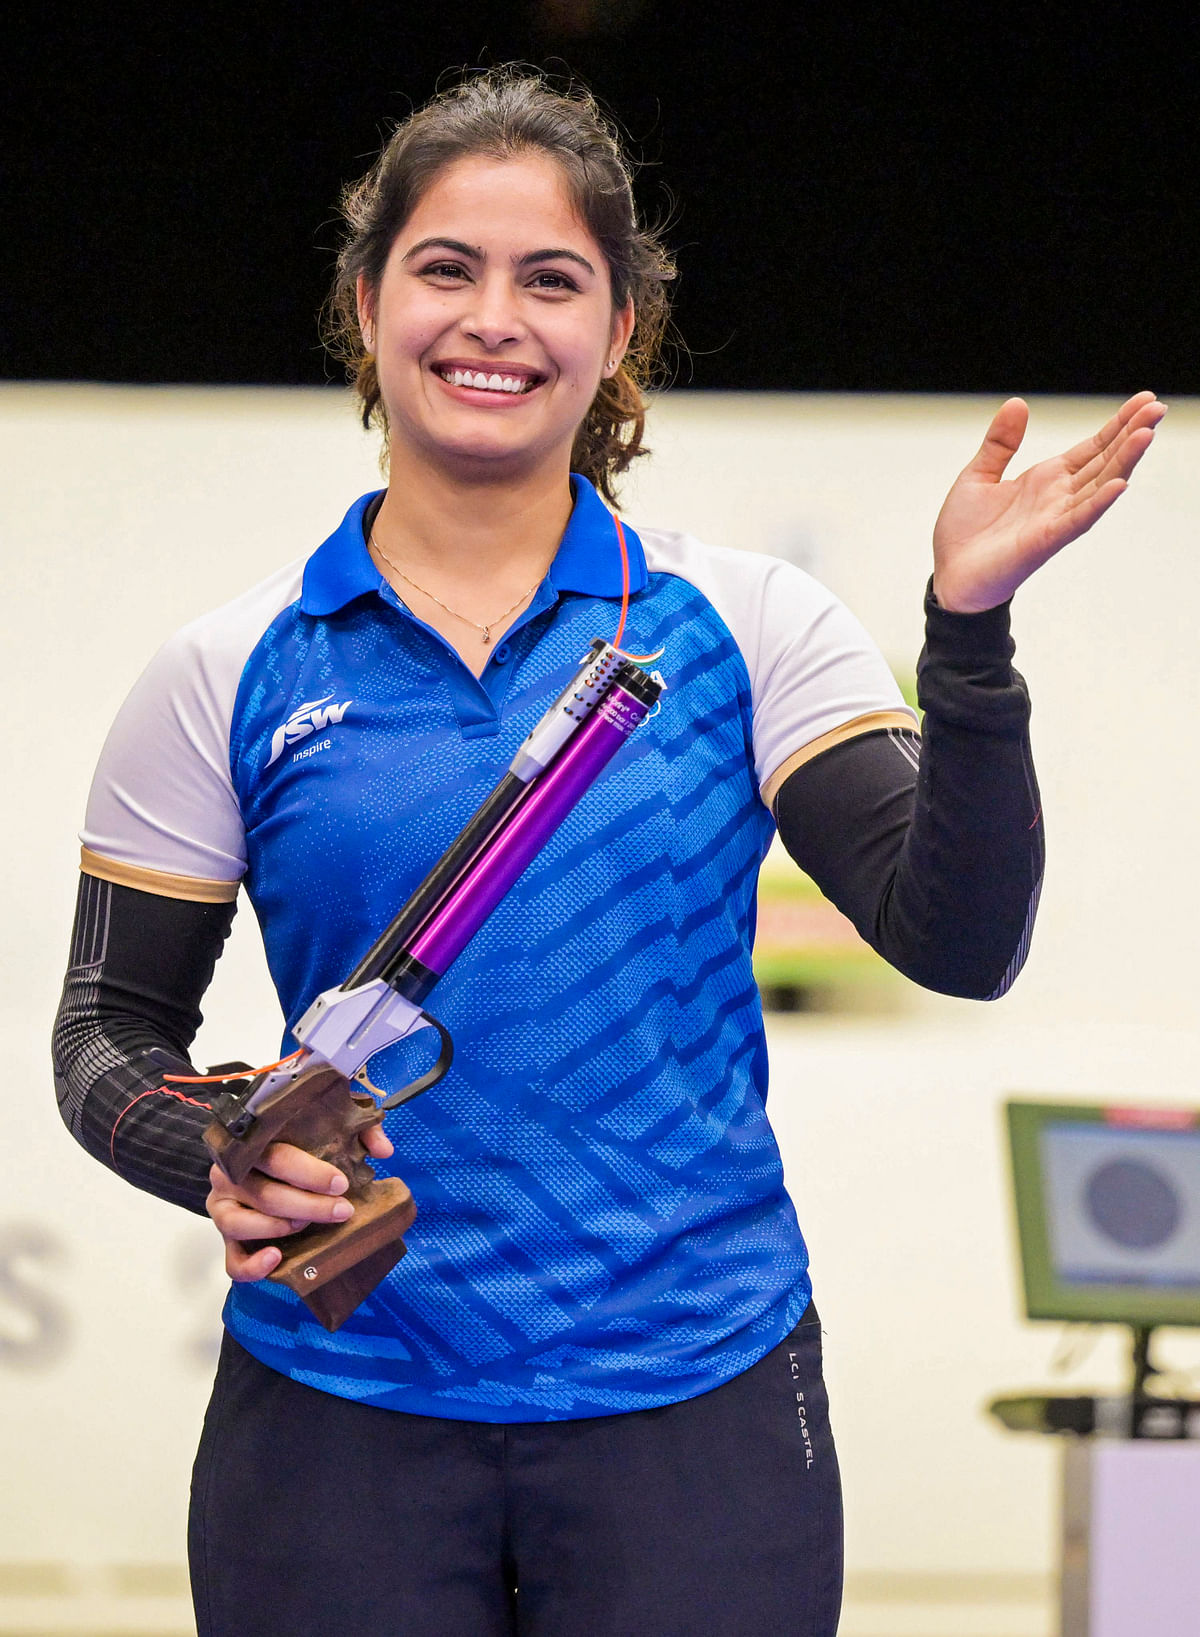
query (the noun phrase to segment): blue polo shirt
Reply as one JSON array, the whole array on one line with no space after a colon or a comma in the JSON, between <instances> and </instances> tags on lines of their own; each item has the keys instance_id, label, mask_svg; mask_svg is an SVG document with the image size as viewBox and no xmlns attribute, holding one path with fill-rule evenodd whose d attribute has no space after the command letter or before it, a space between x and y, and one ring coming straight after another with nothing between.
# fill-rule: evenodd
<instances>
[{"instance_id":1,"label":"blue polo shirt","mask_svg":"<svg viewBox=\"0 0 1200 1637\"><path fill-rule=\"evenodd\" d=\"M653 652L669 686L658 713L633 735L442 980L427 1004L454 1034L455 1065L439 1085L386 1118L396 1155L376 1169L404 1177L419 1204L405 1259L336 1333L327 1333L289 1290L268 1281L232 1287L224 1318L238 1341L265 1363L320 1390L409 1412L494 1422L578 1417L653 1407L706 1392L750 1366L788 1333L808 1302L807 1257L765 1110L768 1062L751 962L756 876L774 828L763 794L799 756L891 714L911 726L887 669L857 622L816 583L777 560L710 548L670 531L627 529L631 592L625 648ZM590 484L575 478L573 513L548 575L476 677L439 635L410 612L375 567L364 542L365 495L314 554L172 638L133 691L106 745L89 808L83 866L92 873L185 897L231 897L243 886L256 912L288 1029L318 992L340 982L486 795L595 637L614 635L622 578L612 518ZM371 1077L386 1090L413 1077L417 1048L407 1044L373 1059Z\"/></svg>"}]
</instances>

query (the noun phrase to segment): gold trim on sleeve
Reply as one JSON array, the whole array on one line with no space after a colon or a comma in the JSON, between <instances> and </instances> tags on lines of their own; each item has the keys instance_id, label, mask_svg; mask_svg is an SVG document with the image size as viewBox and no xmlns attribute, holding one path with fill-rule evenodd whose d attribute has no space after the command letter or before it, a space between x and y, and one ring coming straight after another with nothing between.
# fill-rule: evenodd
<instances>
[{"instance_id":1,"label":"gold trim on sleeve","mask_svg":"<svg viewBox=\"0 0 1200 1637\"><path fill-rule=\"evenodd\" d=\"M761 793L764 803L773 810L774 799L782 785L796 769L836 745L864 734L890 729L898 729L919 734L919 729L913 716L905 710L884 710L865 714L845 722L789 755L762 783Z\"/></svg>"},{"instance_id":2,"label":"gold trim on sleeve","mask_svg":"<svg viewBox=\"0 0 1200 1637\"><path fill-rule=\"evenodd\" d=\"M90 876L160 896L206 903L226 903L237 899L240 881L220 881L174 874L134 865L105 857L84 846L81 850L81 871Z\"/></svg>"}]
</instances>

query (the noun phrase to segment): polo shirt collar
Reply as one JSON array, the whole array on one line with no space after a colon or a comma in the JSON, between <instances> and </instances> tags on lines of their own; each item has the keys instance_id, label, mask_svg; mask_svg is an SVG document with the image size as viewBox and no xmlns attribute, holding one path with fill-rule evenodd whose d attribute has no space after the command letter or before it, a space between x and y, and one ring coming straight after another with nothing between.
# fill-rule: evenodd
<instances>
[{"instance_id":1,"label":"polo shirt collar","mask_svg":"<svg viewBox=\"0 0 1200 1637\"><path fill-rule=\"evenodd\" d=\"M622 574L619 549L613 517L592 484L579 474L570 474L575 503L547 578L556 591L570 591L610 598L622 595ZM302 612L316 616L332 615L356 597L380 590L381 576L366 547L363 525L365 514L382 491L373 491L355 501L339 526L308 559L304 571L300 604ZM624 529L628 549L631 594L643 590L647 579L645 558L639 537L627 524Z\"/></svg>"},{"instance_id":2,"label":"polo shirt collar","mask_svg":"<svg viewBox=\"0 0 1200 1637\"><path fill-rule=\"evenodd\" d=\"M621 597L623 585L620 551L613 515L591 483L579 474L571 474L574 505L556 555L550 567L548 578L555 589L612 598ZM645 558L640 539L628 525L623 526L628 551L630 593L644 590L647 578Z\"/></svg>"}]
</instances>

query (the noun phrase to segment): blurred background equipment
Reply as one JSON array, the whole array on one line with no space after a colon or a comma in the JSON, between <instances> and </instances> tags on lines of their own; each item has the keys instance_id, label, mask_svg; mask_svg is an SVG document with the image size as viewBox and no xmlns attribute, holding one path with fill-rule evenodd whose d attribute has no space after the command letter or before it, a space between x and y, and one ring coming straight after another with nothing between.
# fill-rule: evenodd
<instances>
[{"instance_id":1,"label":"blurred background equipment","mask_svg":"<svg viewBox=\"0 0 1200 1637\"><path fill-rule=\"evenodd\" d=\"M1120 1396L1031 1394L994 1400L991 1412L1009 1430L1158 1439L1200 1439L1200 1399L1157 1370L1150 1357L1153 1332L1161 1326L1200 1328L1200 1110L1011 1100L1005 1105L1026 1315L1030 1318L1128 1326L1131 1332L1129 1390Z\"/></svg>"},{"instance_id":2,"label":"blurred background equipment","mask_svg":"<svg viewBox=\"0 0 1200 1637\"><path fill-rule=\"evenodd\" d=\"M1125 1323L1145 1332L1160 1324L1200 1326L1200 1110L1011 1101L1006 1108L1026 1310L1029 1318Z\"/></svg>"},{"instance_id":3,"label":"blurred background equipment","mask_svg":"<svg viewBox=\"0 0 1200 1637\"><path fill-rule=\"evenodd\" d=\"M1194 1637L1200 1600L1200 1564L1194 1520L1200 1515L1200 1400L1155 1369L1149 1354L1156 1326L1200 1326L1200 1110L1012 1100L1006 1108L1026 1313L1031 1318L1124 1324L1132 1329L1131 1377L1125 1395L1026 1395L994 1399L990 1412L1009 1430L1074 1435L1062 1452L1061 1637Z\"/></svg>"}]
</instances>

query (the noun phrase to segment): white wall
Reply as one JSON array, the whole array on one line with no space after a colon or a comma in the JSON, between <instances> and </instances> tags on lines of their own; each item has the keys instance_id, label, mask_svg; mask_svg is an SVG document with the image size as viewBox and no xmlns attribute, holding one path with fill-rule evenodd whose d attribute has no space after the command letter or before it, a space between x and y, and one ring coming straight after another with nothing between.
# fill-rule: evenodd
<instances>
[{"instance_id":1,"label":"white wall","mask_svg":"<svg viewBox=\"0 0 1200 1637\"><path fill-rule=\"evenodd\" d=\"M992 1430L979 1406L993 1392L1045 1384L1055 1333L1018 1321L997 1102L1007 1090L1195 1103L1200 1055L1194 1008L1200 889L1192 860L1196 778L1193 632L1200 626L1200 590L1189 523L1200 444L1200 408L1175 405L1150 461L1116 511L1018 597L1018 664L1031 683L1051 861L1038 936L1023 980L991 1009L909 993L891 1020L778 1019L773 1025L773 1113L813 1257L847 1490L850 1591L846 1637L1030 1637L1050 1631L1047 1577L1053 1565L1054 1451ZM216 1242L206 1225L126 1189L69 1142L54 1110L46 1048L74 903L78 823L94 759L112 713L151 650L175 626L320 542L353 496L378 483L374 449L338 393L13 387L0 389L8 778L2 813L7 918L0 1013L10 1063L9 1174L0 1205L0 1432L7 1481L0 1489L0 1630L187 1630L178 1582L187 1469L205 1399L221 1291ZM712 541L797 554L853 605L898 667L911 666L918 646L929 528L946 485L976 446L991 407L978 400L678 396L655 408L655 456L628 487L630 519L688 526ZM210 999L199 1060L270 1053L278 1029L251 914L243 913ZM1109 405L1049 400L1036 403L1030 454L1050 453L1098 425ZM1114 1387L1122 1375L1116 1336L1105 1336L1085 1375ZM1163 1348L1175 1362L1200 1364L1194 1340L1177 1334Z\"/></svg>"}]
</instances>

